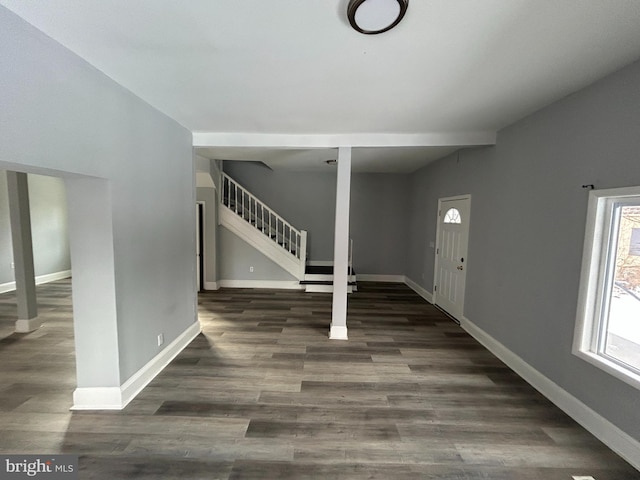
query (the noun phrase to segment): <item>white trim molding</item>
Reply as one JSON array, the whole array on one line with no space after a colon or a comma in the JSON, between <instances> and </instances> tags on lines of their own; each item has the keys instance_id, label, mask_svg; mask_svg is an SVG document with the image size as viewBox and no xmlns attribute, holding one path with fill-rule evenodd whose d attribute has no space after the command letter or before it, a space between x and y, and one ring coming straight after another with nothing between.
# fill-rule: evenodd
<instances>
[{"instance_id":1,"label":"white trim molding","mask_svg":"<svg viewBox=\"0 0 640 480\"><path fill-rule=\"evenodd\" d=\"M433 297L432 293L428 291L415 282L409 278L405 277L403 282L429 303L433 303Z\"/></svg>"},{"instance_id":2,"label":"white trim molding","mask_svg":"<svg viewBox=\"0 0 640 480\"><path fill-rule=\"evenodd\" d=\"M640 470L640 443L586 405L538 371L475 324L463 316L461 320L461 327L502 361L521 377L567 414L634 467Z\"/></svg>"},{"instance_id":3,"label":"white trim molding","mask_svg":"<svg viewBox=\"0 0 640 480\"><path fill-rule=\"evenodd\" d=\"M219 282L215 282L205 281L204 284L204 290L209 291L214 291L219 289L220 287L218 283Z\"/></svg>"},{"instance_id":4,"label":"white trim molding","mask_svg":"<svg viewBox=\"0 0 640 480\"><path fill-rule=\"evenodd\" d=\"M333 326L333 324L330 328L329 338L335 340L348 340L348 331L346 326Z\"/></svg>"},{"instance_id":5,"label":"white trim molding","mask_svg":"<svg viewBox=\"0 0 640 480\"><path fill-rule=\"evenodd\" d=\"M18 333L28 333L36 330L42 326L43 321L37 317L30 319L18 319L15 324L15 331Z\"/></svg>"},{"instance_id":6,"label":"white trim molding","mask_svg":"<svg viewBox=\"0 0 640 480\"><path fill-rule=\"evenodd\" d=\"M73 400L74 404L70 410L119 410L123 408L122 401L122 393L120 387L87 387L83 388L76 388L73 394Z\"/></svg>"},{"instance_id":7,"label":"white trim molding","mask_svg":"<svg viewBox=\"0 0 640 480\"><path fill-rule=\"evenodd\" d=\"M67 278L71 278L72 273L71 269L52 273L38 276L35 277L35 284L38 285L47 283ZM16 287L15 281L0 284L0 294L15 291Z\"/></svg>"},{"instance_id":8,"label":"white trim molding","mask_svg":"<svg viewBox=\"0 0 640 480\"><path fill-rule=\"evenodd\" d=\"M279 289L298 290L302 290L305 288L297 280L293 281L254 280L218 280L217 285L221 288L245 288L268 289Z\"/></svg>"},{"instance_id":9,"label":"white trim molding","mask_svg":"<svg viewBox=\"0 0 640 480\"><path fill-rule=\"evenodd\" d=\"M77 388L73 395L74 404L70 410L121 410L132 400L202 331L200 325L197 320L190 326L171 343L119 387L93 387Z\"/></svg>"},{"instance_id":10,"label":"white trim molding","mask_svg":"<svg viewBox=\"0 0 640 480\"><path fill-rule=\"evenodd\" d=\"M609 330L608 324L611 320L608 313L613 310L613 291L615 283L618 245L618 236L622 230L622 207L629 206L637 208L640 203L640 187L625 187L612 189L590 191L589 195L581 271L579 287L575 329L572 353L578 357L637 389L640 389L640 376L637 369L629 366L613 353L608 352L604 338Z\"/></svg>"}]
</instances>

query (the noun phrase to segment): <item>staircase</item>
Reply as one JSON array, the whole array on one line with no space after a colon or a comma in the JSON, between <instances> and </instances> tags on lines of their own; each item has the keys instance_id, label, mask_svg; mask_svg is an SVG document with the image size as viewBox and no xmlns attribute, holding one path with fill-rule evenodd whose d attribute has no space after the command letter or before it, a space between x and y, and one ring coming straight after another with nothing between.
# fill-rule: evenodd
<instances>
[{"instance_id":1,"label":"staircase","mask_svg":"<svg viewBox=\"0 0 640 480\"><path fill-rule=\"evenodd\" d=\"M294 227L245 188L223 172L221 176L219 219L221 224L276 263L300 281L301 288L308 292L333 292L333 265L323 266L307 265L307 232ZM356 279L352 265L352 245L350 245L349 263L348 292L351 293L356 290Z\"/></svg>"},{"instance_id":2,"label":"staircase","mask_svg":"<svg viewBox=\"0 0 640 480\"><path fill-rule=\"evenodd\" d=\"M222 183L219 214L220 223L279 265L293 276L299 280L304 280L306 262L307 232L303 230L298 230L242 186L226 174L222 173Z\"/></svg>"}]
</instances>

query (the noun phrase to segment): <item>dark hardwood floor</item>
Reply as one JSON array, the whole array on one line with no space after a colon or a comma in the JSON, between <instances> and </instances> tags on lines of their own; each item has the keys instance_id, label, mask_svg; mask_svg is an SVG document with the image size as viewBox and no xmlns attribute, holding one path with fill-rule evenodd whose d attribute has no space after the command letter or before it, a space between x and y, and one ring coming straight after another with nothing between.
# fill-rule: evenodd
<instances>
[{"instance_id":1,"label":"dark hardwood floor","mask_svg":"<svg viewBox=\"0 0 640 480\"><path fill-rule=\"evenodd\" d=\"M403 285L360 283L358 292L349 297L349 341L328 340L331 295L269 290L221 290L200 295L200 316L203 332L122 412L69 412L75 377L70 281L60 281L38 287L41 316L47 320L43 328L30 334L12 334L16 312L13 294L0 294L0 452L26 454L72 453L80 455L80 479L205 479L414 479L571 480L573 475L591 475L597 480L640 480L637 472L533 389L450 320Z\"/></svg>"}]
</instances>

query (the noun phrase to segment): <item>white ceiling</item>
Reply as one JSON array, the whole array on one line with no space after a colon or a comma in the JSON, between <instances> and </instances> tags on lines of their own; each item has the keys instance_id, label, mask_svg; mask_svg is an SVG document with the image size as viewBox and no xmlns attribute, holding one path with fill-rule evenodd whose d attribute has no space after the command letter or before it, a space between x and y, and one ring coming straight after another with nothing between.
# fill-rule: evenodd
<instances>
[{"instance_id":1,"label":"white ceiling","mask_svg":"<svg viewBox=\"0 0 640 480\"><path fill-rule=\"evenodd\" d=\"M192 131L206 133L305 135L341 135L342 140L358 134L454 134L493 132L623 66L640 57L640 0L411 0L405 18L398 27L382 35L366 36L351 30L345 15L347 0L0 0L4 5L82 57L127 88ZM361 159L369 158L374 170L399 168L405 172L428 160L425 148L402 148L391 151L363 152ZM468 143L445 142L433 145L427 140L411 147L436 146L446 152Z\"/></svg>"}]
</instances>

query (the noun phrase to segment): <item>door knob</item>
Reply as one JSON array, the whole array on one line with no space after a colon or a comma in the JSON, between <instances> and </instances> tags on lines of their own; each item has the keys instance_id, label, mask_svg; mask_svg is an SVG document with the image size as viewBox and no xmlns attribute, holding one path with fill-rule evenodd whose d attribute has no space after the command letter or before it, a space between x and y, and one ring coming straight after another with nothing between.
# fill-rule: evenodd
<instances>
[{"instance_id":1,"label":"door knob","mask_svg":"<svg viewBox=\"0 0 640 480\"><path fill-rule=\"evenodd\" d=\"M458 266L457 269L461 271L463 270L463 266Z\"/></svg>"}]
</instances>

